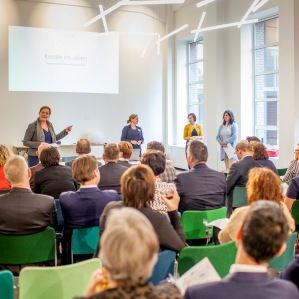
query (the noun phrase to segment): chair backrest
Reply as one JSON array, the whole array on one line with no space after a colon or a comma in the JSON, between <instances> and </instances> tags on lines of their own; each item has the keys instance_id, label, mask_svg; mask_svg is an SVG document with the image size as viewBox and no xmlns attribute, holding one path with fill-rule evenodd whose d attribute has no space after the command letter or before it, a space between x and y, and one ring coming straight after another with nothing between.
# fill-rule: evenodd
<instances>
[{"instance_id":1,"label":"chair backrest","mask_svg":"<svg viewBox=\"0 0 299 299\"><path fill-rule=\"evenodd\" d=\"M299 201L298 199L293 203L291 212L292 216L293 217L295 221L295 225L298 226L299 224Z\"/></svg>"},{"instance_id":2,"label":"chair backrest","mask_svg":"<svg viewBox=\"0 0 299 299\"><path fill-rule=\"evenodd\" d=\"M193 266L204 258L207 257L210 261L218 273L222 278L228 274L230 267L235 261L236 254L237 250L234 240L229 242L221 245L207 246L192 246L183 248L179 255L178 260L178 271L179 275L182 275Z\"/></svg>"},{"instance_id":3,"label":"chair backrest","mask_svg":"<svg viewBox=\"0 0 299 299\"><path fill-rule=\"evenodd\" d=\"M14 297L14 280L12 272L7 270L2 270L4 271L0 271L0 299L13 299Z\"/></svg>"},{"instance_id":4,"label":"chair backrest","mask_svg":"<svg viewBox=\"0 0 299 299\"><path fill-rule=\"evenodd\" d=\"M91 259L86 261L66 266L52 267L27 267L20 272L19 281L19 299L44 299L48 298L71 299L76 296L83 296L93 272L101 267L101 261L98 259Z\"/></svg>"},{"instance_id":5,"label":"chair backrest","mask_svg":"<svg viewBox=\"0 0 299 299\"><path fill-rule=\"evenodd\" d=\"M0 264L27 264L40 262L52 260L56 260L56 237L54 229L49 227L43 231L34 234L13 236L11 235L0 235Z\"/></svg>"},{"instance_id":6,"label":"chair backrest","mask_svg":"<svg viewBox=\"0 0 299 299\"><path fill-rule=\"evenodd\" d=\"M280 168L282 169L277 169L279 176L284 176L287 170L287 168Z\"/></svg>"},{"instance_id":7,"label":"chair backrest","mask_svg":"<svg viewBox=\"0 0 299 299\"><path fill-rule=\"evenodd\" d=\"M72 242L72 251L74 255L79 254L91 254L95 253L97 246L99 242L100 229L98 225L93 227L79 228L73 229Z\"/></svg>"},{"instance_id":8,"label":"chair backrest","mask_svg":"<svg viewBox=\"0 0 299 299\"><path fill-rule=\"evenodd\" d=\"M203 223L204 220L208 220L206 221L209 222L219 219L224 218L226 218L227 209L228 208L225 207L221 208L212 210L198 211L189 210L185 211L182 215L181 221L185 235L185 236L187 240L196 239L202 239L206 238L206 227Z\"/></svg>"},{"instance_id":9,"label":"chair backrest","mask_svg":"<svg viewBox=\"0 0 299 299\"><path fill-rule=\"evenodd\" d=\"M249 205L248 204L247 194L246 191L246 187L242 186L237 186L234 188L233 195L233 202L232 204L233 208L241 207Z\"/></svg>"},{"instance_id":10,"label":"chair backrest","mask_svg":"<svg viewBox=\"0 0 299 299\"><path fill-rule=\"evenodd\" d=\"M64 224L64 220L61 208L60 201L59 199L55 199L55 203L57 214L57 222L58 226L63 226Z\"/></svg>"},{"instance_id":11,"label":"chair backrest","mask_svg":"<svg viewBox=\"0 0 299 299\"><path fill-rule=\"evenodd\" d=\"M272 259L269 264L269 268L275 269L275 270L279 272L283 270L290 262L294 260L295 252L295 246L298 234L296 233L298 232L295 232L290 235L288 240L287 243L287 247L284 253L280 256Z\"/></svg>"},{"instance_id":12,"label":"chair backrest","mask_svg":"<svg viewBox=\"0 0 299 299\"><path fill-rule=\"evenodd\" d=\"M158 259L154 267L152 275L150 279L150 282L154 285L156 285L163 280L164 280L169 277L169 274L173 275L174 273L174 267L176 255L176 251L166 250L159 252Z\"/></svg>"}]
</instances>

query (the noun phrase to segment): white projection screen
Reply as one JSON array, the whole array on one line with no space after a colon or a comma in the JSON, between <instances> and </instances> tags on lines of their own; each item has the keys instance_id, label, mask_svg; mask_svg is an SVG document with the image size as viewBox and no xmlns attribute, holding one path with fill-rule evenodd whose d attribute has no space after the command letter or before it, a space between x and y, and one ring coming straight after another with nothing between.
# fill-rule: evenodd
<instances>
[{"instance_id":1,"label":"white projection screen","mask_svg":"<svg viewBox=\"0 0 299 299\"><path fill-rule=\"evenodd\" d=\"M119 38L117 34L100 34L96 33L58 30L40 28L9 26L9 91L64 92L97 93L117 94L119 91Z\"/></svg>"}]
</instances>

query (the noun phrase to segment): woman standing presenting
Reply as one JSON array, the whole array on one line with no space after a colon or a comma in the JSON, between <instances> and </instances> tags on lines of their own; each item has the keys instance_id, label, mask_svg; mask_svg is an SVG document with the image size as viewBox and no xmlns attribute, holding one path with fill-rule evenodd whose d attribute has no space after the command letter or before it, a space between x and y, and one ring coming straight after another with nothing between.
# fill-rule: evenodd
<instances>
[{"instance_id":1,"label":"woman standing presenting","mask_svg":"<svg viewBox=\"0 0 299 299\"><path fill-rule=\"evenodd\" d=\"M126 122L130 125L128 125L123 128L121 137L121 141L126 141L132 144L134 150L135 149L140 149L140 155L141 153L141 145L144 141L143 135L141 127L137 126L139 120L138 119L138 115L136 114L131 114L128 121Z\"/></svg>"},{"instance_id":2,"label":"woman standing presenting","mask_svg":"<svg viewBox=\"0 0 299 299\"><path fill-rule=\"evenodd\" d=\"M235 149L238 133L238 127L236 123L235 122L234 116L232 111L228 110L226 110L223 115L223 123L224 124L220 125L216 139L219 143L221 147L221 150L220 155L221 161L224 161L226 170L224 171L226 172L228 171L230 167L236 159L235 155L230 160L226 154L224 148L227 148L227 144L229 144Z\"/></svg>"},{"instance_id":3,"label":"woman standing presenting","mask_svg":"<svg viewBox=\"0 0 299 299\"><path fill-rule=\"evenodd\" d=\"M29 124L24 137L23 141L23 145L29 147L28 152L28 166L31 167L39 163L36 153L38 146L42 143L50 143L48 144L54 143L59 140L66 136L71 130L73 126L69 126L57 135L55 132L52 124L49 120L51 113L51 109L47 106L42 106L39 111L39 116L37 120Z\"/></svg>"}]
</instances>

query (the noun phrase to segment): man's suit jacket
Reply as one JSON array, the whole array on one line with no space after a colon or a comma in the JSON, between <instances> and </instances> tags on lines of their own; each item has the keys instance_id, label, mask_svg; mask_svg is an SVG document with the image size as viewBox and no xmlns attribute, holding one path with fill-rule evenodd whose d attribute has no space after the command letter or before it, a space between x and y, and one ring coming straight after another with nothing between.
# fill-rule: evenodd
<instances>
[{"instance_id":1,"label":"man's suit jacket","mask_svg":"<svg viewBox=\"0 0 299 299\"><path fill-rule=\"evenodd\" d=\"M177 178L174 181L176 185L180 198L179 210L182 214L186 210L207 210L216 209L225 206L226 192L226 183L224 174L209 168L208 168L206 164L197 164L190 170L183 173L178 174Z\"/></svg>"},{"instance_id":2,"label":"man's suit jacket","mask_svg":"<svg viewBox=\"0 0 299 299\"><path fill-rule=\"evenodd\" d=\"M40 161L37 165L30 167L31 173L30 182L30 186L32 190L34 187L34 183L35 173L40 170L44 168L42 164L41 163Z\"/></svg>"},{"instance_id":3,"label":"man's suit jacket","mask_svg":"<svg viewBox=\"0 0 299 299\"><path fill-rule=\"evenodd\" d=\"M59 165L52 166L46 167L36 172L34 182L34 192L40 194L46 194L52 196L57 199L62 192L71 191L76 191L75 182L72 177L72 171L70 167Z\"/></svg>"},{"instance_id":4,"label":"man's suit jacket","mask_svg":"<svg viewBox=\"0 0 299 299\"><path fill-rule=\"evenodd\" d=\"M219 299L217 298L226 299L272 299L294 299L299 298L299 294L298 290L294 284L290 282L277 279L272 279L268 277L267 273L254 273L238 272L228 276L221 281L217 282L194 286L187 289L185 296L186 299L193 299L197 298L204 299Z\"/></svg>"},{"instance_id":5,"label":"man's suit jacket","mask_svg":"<svg viewBox=\"0 0 299 299\"><path fill-rule=\"evenodd\" d=\"M76 192L68 191L70 192L65 192L60 195L60 204L64 219L63 240L63 263L66 264L70 262L71 244L70 245L72 233L73 228L78 228L95 226L99 226L99 219L107 203L113 201L117 201L118 197L117 192L113 191L101 191L99 188L96 187L92 188L81 188Z\"/></svg>"},{"instance_id":6,"label":"man's suit jacket","mask_svg":"<svg viewBox=\"0 0 299 299\"><path fill-rule=\"evenodd\" d=\"M55 227L57 223L56 209L53 197L44 195L34 194L30 189L24 188L12 188L10 192L2 195L0 195L0 234L13 235L24 235L36 233L44 230L49 226Z\"/></svg>"},{"instance_id":7,"label":"man's suit jacket","mask_svg":"<svg viewBox=\"0 0 299 299\"><path fill-rule=\"evenodd\" d=\"M127 169L127 167L125 167L117 163L109 162L108 163L100 167L99 166L100 177L100 181L99 185L98 185L101 190L114 190L118 192L119 195L120 193L120 180L122 175Z\"/></svg>"},{"instance_id":8,"label":"man's suit jacket","mask_svg":"<svg viewBox=\"0 0 299 299\"><path fill-rule=\"evenodd\" d=\"M235 186L246 186L246 184L248 180L248 174L251 169L255 167L261 167L261 165L256 162L253 158L252 156L245 156L243 159L235 163L233 163L229 170L229 172L226 179L227 185L227 194L228 196L227 200L228 216L230 216L232 212L232 200L233 200L232 196Z\"/></svg>"}]
</instances>

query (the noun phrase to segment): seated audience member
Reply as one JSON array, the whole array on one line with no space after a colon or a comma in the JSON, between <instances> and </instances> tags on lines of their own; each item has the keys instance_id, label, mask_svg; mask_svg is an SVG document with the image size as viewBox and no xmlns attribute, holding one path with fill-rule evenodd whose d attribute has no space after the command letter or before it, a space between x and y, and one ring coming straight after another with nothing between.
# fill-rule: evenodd
<instances>
[{"instance_id":1,"label":"seated audience member","mask_svg":"<svg viewBox=\"0 0 299 299\"><path fill-rule=\"evenodd\" d=\"M43 149L50 147L51 145L47 143L43 143L43 141L39 146L36 152L37 155L39 159L39 163L37 165L30 167L31 173L30 182L30 186L32 190L34 187L34 183L35 173L40 170L44 168L44 167L40 161L40 155Z\"/></svg>"},{"instance_id":2,"label":"seated audience member","mask_svg":"<svg viewBox=\"0 0 299 299\"><path fill-rule=\"evenodd\" d=\"M73 177L80 185L80 189L76 192L72 191L64 192L59 197L64 220L63 237L62 241L63 246L62 263L66 264L71 262L71 240L73 228L80 228L85 227L98 226L100 217L106 204L109 202L117 200L118 196L117 192L113 190L111 191L101 191L97 186L100 180L100 176L95 156L85 155L81 155L72 162Z\"/></svg>"},{"instance_id":3,"label":"seated audience member","mask_svg":"<svg viewBox=\"0 0 299 299\"><path fill-rule=\"evenodd\" d=\"M78 156L89 154L91 153L91 145L88 139L84 138L81 138L76 144L76 152ZM72 160L65 163L66 166L72 167L72 164L74 160ZM99 167L100 166L103 164L99 162L97 162Z\"/></svg>"},{"instance_id":4,"label":"seated audience member","mask_svg":"<svg viewBox=\"0 0 299 299\"><path fill-rule=\"evenodd\" d=\"M60 154L56 148L50 146L50 147L43 150L40 155L40 160L44 168L36 172L34 182L34 192L40 194L44 194L52 196L57 199L62 192L69 191L76 191L75 183L72 177L72 172L71 168L67 166L59 165L60 158Z\"/></svg>"},{"instance_id":5,"label":"seated audience member","mask_svg":"<svg viewBox=\"0 0 299 299\"><path fill-rule=\"evenodd\" d=\"M296 255L294 260L281 272L279 273L277 277L282 279L290 281L296 285L299 290L299 255Z\"/></svg>"},{"instance_id":6,"label":"seated audience member","mask_svg":"<svg viewBox=\"0 0 299 299\"><path fill-rule=\"evenodd\" d=\"M174 183L173 182L176 177L176 172L175 168L171 165L167 164L167 160L166 159L166 164L165 171L159 176L162 182L170 183ZM164 145L160 142L154 141L147 143L147 150L161 151L161 152L165 154L165 149Z\"/></svg>"},{"instance_id":7,"label":"seated audience member","mask_svg":"<svg viewBox=\"0 0 299 299\"><path fill-rule=\"evenodd\" d=\"M290 229L290 233L295 230L295 225L294 220L291 215L289 211L284 203L284 197L282 193L281 183L279 177L271 170L267 168L254 168L249 171L248 181L246 186L249 205L250 205L257 201L262 200L267 200L271 201L276 202L281 209L285 215ZM218 236L220 243L225 243L236 239L237 233L250 209L250 206L244 206L246 207L240 207L235 209L230 218L227 224L220 232Z\"/></svg>"},{"instance_id":8,"label":"seated audience member","mask_svg":"<svg viewBox=\"0 0 299 299\"><path fill-rule=\"evenodd\" d=\"M254 136L248 136L247 135L246 140L250 143L254 141L257 142L261 142L261 141L258 137Z\"/></svg>"},{"instance_id":9,"label":"seated audience member","mask_svg":"<svg viewBox=\"0 0 299 299\"><path fill-rule=\"evenodd\" d=\"M167 282L154 287L148 280L151 276L155 264L157 260L157 254L159 247L158 239L149 220L142 214L131 208L122 208L122 209L111 211L108 218L105 231L101 237L101 250L99 256L102 262L102 268L93 273L87 290L84 298L94 299L107 298L161 298L178 299L182 297L179 291L175 285Z\"/></svg>"},{"instance_id":10,"label":"seated audience member","mask_svg":"<svg viewBox=\"0 0 299 299\"><path fill-rule=\"evenodd\" d=\"M248 174L250 170L255 167L262 167L254 159L252 156L251 144L245 140L240 140L236 145L236 153L239 161L233 164L230 169L226 179L227 185L227 207L228 211L227 215L230 216L232 212L233 191L236 186L245 186L247 182L248 178Z\"/></svg>"},{"instance_id":11,"label":"seated audience member","mask_svg":"<svg viewBox=\"0 0 299 299\"><path fill-rule=\"evenodd\" d=\"M129 161L130 158L132 154L133 148L132 144L126 141L121 141L118 145L120 151L119 156L119 160L116 162L119 164L126 167L131 167L132 165Z\"/></svg>"},{"instance_id":12,"label":"seated audience member","mask_svg":"<svg viewBox=\"0 0 299 299\"><path fill-rule=\"evenodd\" d=\"M288 167L286 172L283 178L282 177L282 182L286 182L294 178L299 176L299 143L297 147L294 151L294 160L291 161L289 167Z\"/></svg>"},{"instance_id":13,"label":"seated audience member","mask_svg":"<svg viewBox=\"0 0 299 299\"><path fill-rule=\"evenodd\" d=\"M299 177L298 177L291 179L291 180L287 190L285 198L285 203L289 210L291 210L292 206L296 199L299 199Z\"/></svg>"},{"instance_id":14,"label":"seated audience member","mask_svg":"<svg viewBox=\"0 0 299 299\"><path fill-rule=\"evenodd\" d=\"M6 162L12 154L9 150L5 145L0 144L0 190L7 190L11 188L11 184L9 182L6 178L4 172L4 166Z\"/></svg>"},{"instance_id":15,"label":"seated audience member","mask_svg":"<svg viewBox=\"0 0 299 299\"><path fill-rule=\"evenodd\" d=\"M159 151L155 152L148 150L142 155L140 162L149 166L153 170L155 177L155 185L156 189L154 199L150 204L150 207L154 210L166 215L168 213L168 209L166 205L160 195L167 195L168 190L177 189L173 183L166 183L161 181L159 175L164 172L166 163L165 154Z\"/></svg>"},{"instance_id":16,"label":"seated audience member","mask_svg":"<svg viewBox=\"0 0 299 299\"><path fill-rule=\"evenodd\" d=\"M119 195L120 193L120 182L122 174L126 171L127 167L125 167L117 163L117 162L119 158L119 149L117 145L115 144L107 144L105 147L103 155L103 160L105 161L105 165L99 167L100 175L101 179L99 185L98 183L98 187L102 190L114 190L118 192Z\"/></svg>"},{"instance_id":17,"label":"seated audience member","mask_svg":"<svg viewBox=\"0 0 299 299\"><path fill-rule=\"evenodd\" d=\"M270 169L279 176L278 172L274 164L269 158L269 156L266 150L266 148L262 143L254 141L250 142L250 143L252 147L253 157L255 161L263 167L266 167Z\"/></svg>"},{"instance_id":18,"label":"seated audience member","mask_svg":"<svg viewBox=\"0 0 299 299\"><path fill-rule=\"evenodd\" d=\"M225 206L226 192L226 183L224 174L209 168L206 164L208 157L208 151L205 144L196 140L194 140L189 142L187 150L187 160L191 170L179 174L175 180L175 182L180 198L179 211L182 213L187 210L210 210L220 208Z\"/></svg>"},{"instance_id":19,"label":"seated audience member","mask_svg":"<svg viewBox=\"0 0 299 299\"><path fill-rule=\"evenodd\" d=\"M285 215L279 206L273 202L261 200L253 204L244 220L243 226L239 230L236 237L237 253L236 260L230 269L230 274L221 281L199 285L188 288L185 294L186 299L200 298L201 299L227 298L232 299L253 299L292 299L299 298L299 294L298 290L294 284L290 282L277 279L271 279L267 274L267 267L270 261L273 257L281 255L285 251L289 229Z\"/></svg>"},{"instance_id":20,"label":"seated audience member","mask_svg":"<svg viewBox=\"0 0 299 299\"><path fill-rule=\"evenodd\" d=\"M168 215L169 219L164 215L150 208L150 204L154 200L155 192L155 178L152 170L146 165L138 165L128 168L122 177L121 182L121 188L122 202L110 203L107 204L100 219L100 229L101 233L105 231L106 219L109 211L114 208L121 207L131 207L138 210L147 217L153 226L159 240L161 250L168 249L180 252L182 248L186 246L186 243L184 234L177 209L180 200L176 190L171 190L172 198L168 199L162 195L162 197L168 209Z\"/></svg>"},{"instance_id":21,"label":"seated audience member","mask_svg":"<svg viewBox=\"0 0 299 299\"><path fill-rule=\"evenodd\" d=\"M9 193L0 195L0 212L1 216L0 227L0 234L7 235L26 235L41 232L49 226L55 227L57 225L56 210L54 200L51 196L34 194L30 188L29 181L31 173L24 158L20 156L16 155L9 158L5 165L4 169L5 175L11 184L12 187ZM18 265L0 265L1 270L6 269L11 270L14 275L18 275L20 271L24 266Z\"/></svg>"}]
</instances>

